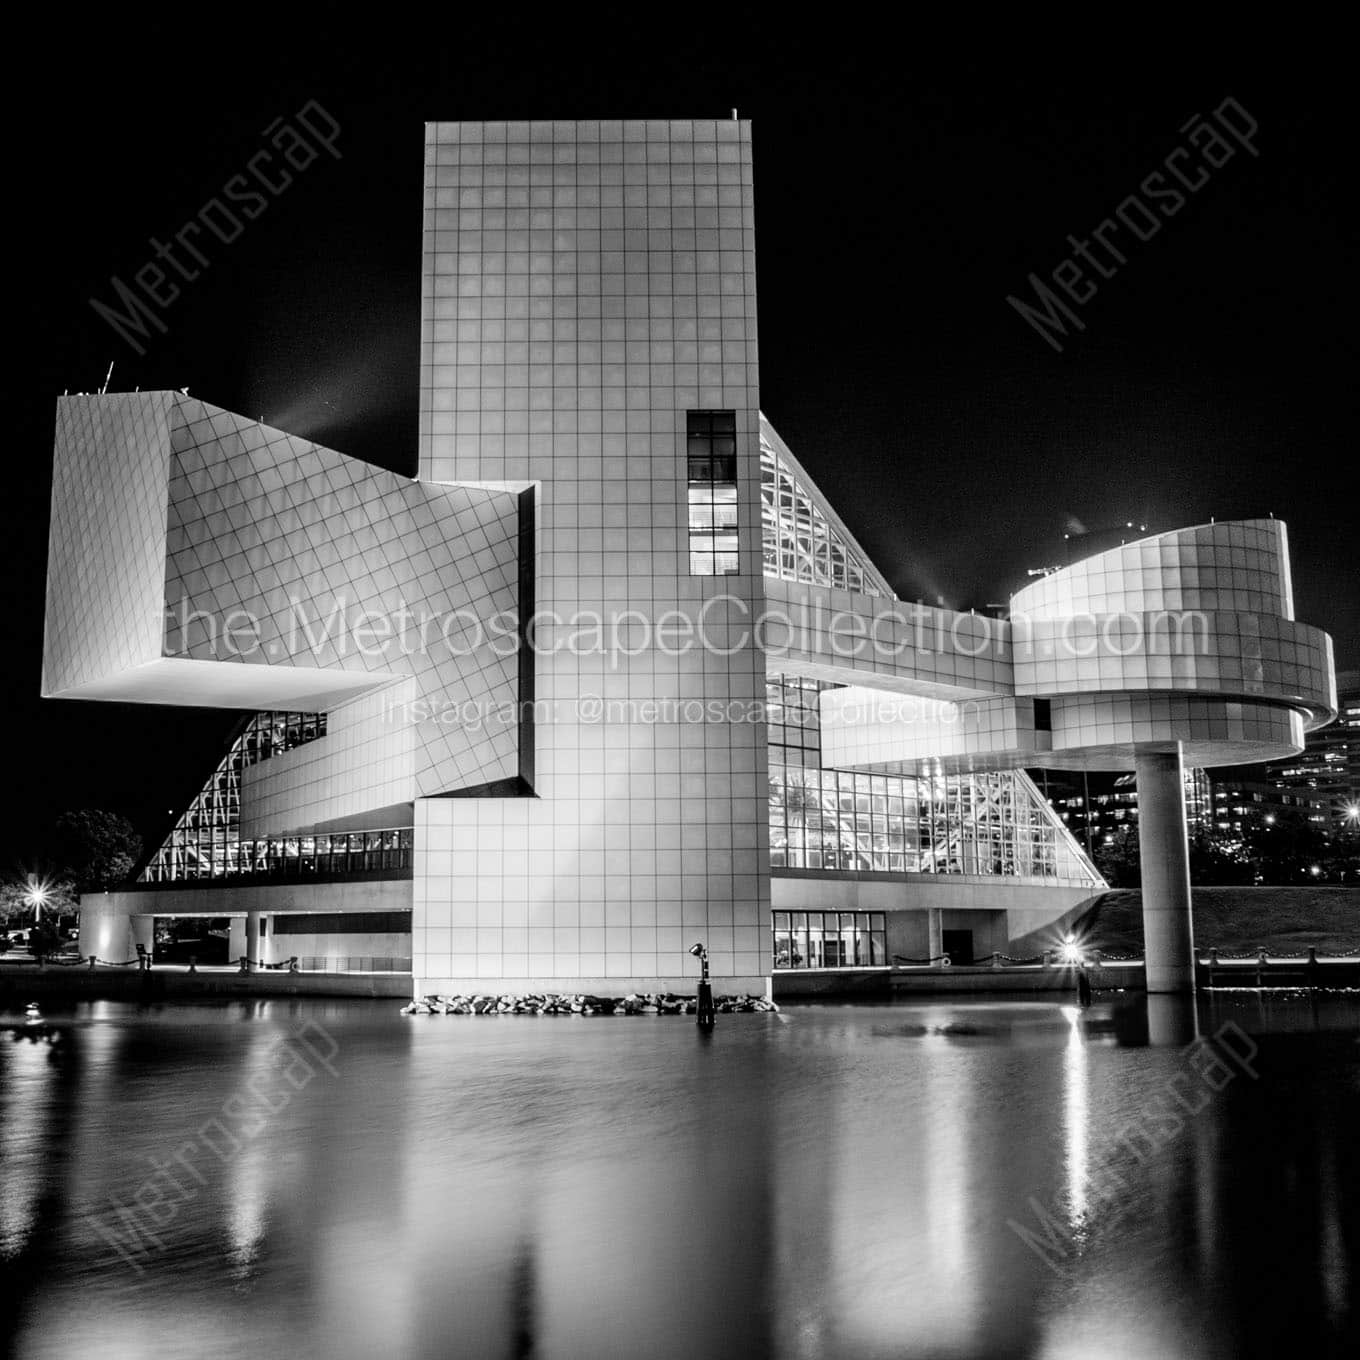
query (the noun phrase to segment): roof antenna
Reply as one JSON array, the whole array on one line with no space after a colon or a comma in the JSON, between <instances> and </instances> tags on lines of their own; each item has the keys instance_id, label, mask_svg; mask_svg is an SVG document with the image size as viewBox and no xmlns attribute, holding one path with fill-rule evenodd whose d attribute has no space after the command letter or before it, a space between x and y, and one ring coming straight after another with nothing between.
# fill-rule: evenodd
<instances>
[{"instance_id":1,"label":"roof antenna","mask_svg":"<svg viewBox=\"0 0 1360 1360\"><path fill-rule=\"evenodd\" d=\"M736 107L731 108L731 121L738 121L738 111Z\"/></svg>"},{"instance_id":2,"label":"roof antenna","mask_svg":"<svg viewBox=\"0 0 1360 1360\"><path fill-rule=\"evenodd\" d=\"M116 361L111 361L103 385L100 390L100 395L107 394L108 387L112 372Z\"/></svg>"}]
</instances>

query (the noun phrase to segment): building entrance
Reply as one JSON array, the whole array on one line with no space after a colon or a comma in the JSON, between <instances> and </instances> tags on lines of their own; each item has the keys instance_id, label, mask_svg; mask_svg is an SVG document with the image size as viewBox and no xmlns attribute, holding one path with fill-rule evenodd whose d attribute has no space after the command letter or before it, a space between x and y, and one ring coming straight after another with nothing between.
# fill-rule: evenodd
<instances>
[{"instance_id":1,"label":"building entrance","mask_svg":"<svg viewBox=\"0 0 1360 1360\"><path fill-rule=\"evenodd\" d=\"M942 930L942 950L950 959L951 964L956 966L971 965L974 960L973 932L969 930Z\"/></svg>"}]
</instances>

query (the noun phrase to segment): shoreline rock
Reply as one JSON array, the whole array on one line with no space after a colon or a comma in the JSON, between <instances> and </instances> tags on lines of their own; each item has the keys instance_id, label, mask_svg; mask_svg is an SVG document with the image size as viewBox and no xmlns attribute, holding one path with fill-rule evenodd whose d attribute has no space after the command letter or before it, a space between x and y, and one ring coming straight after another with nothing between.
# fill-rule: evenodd
<instances>
[{"instance_id":1,"label":"shoreline rock","mask_svg":"<svg viewBox=\"0 0 1360 1360\"><path fill-rule=\"evenodd\" d=\"M480 993L451 995L429 994L409 1003L400 1010L401 1015L599 1015L696 1014L697 997L673 994L632 994L622 997L604 997L588 994L533 994L521 995ZM715 997L715 1008L718 1013L774 1013L780 1008L772 1001L755 995L731 995Z\"/></svg>"}]
</instances>

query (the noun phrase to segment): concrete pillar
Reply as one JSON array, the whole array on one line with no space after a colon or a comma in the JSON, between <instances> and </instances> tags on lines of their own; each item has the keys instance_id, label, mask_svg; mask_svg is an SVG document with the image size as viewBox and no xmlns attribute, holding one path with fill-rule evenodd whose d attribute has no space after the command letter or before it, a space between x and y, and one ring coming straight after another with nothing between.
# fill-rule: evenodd
<instances>
[{"instance_id":1,"label":"concrete pillar","mask_svg":"<svg viewBox=\"0 0 1360 1360\"><path fill-rule=\"evenodd\" d=\"M129 917L129 926L134 955L138 944L142 945L149 955L154 951L154 916L142 914L135 914Z\"/></svg>"},{"instance_id":2,"label":"concrete pillar","mask_svg":"<svg viewBox=\"0 0 1360 1360\"><path fill-rule=\"evenodd\" d=\"M257 964L261 961L260 938L259 932L262 913L257 911L247 912L246 923L246 955L252 966Z\"/></svg>"},{"instance_id":3,"label":"concrete pillar","mask_svg":"<svg viewBox=\"0 0 1360 1360\"><path fill-rule=\"evenodd\" d=\"M229 917L227 953L229 962L234 964L247 953L246 942L246 919L242 916Z\"/></svg>"},{"instance_id":4,"label":"concrete pillar","mask_svg":"<svg viewBox=\"0 0 1360 1360\"><path fill-rule=\"evenodd\" d=\"M938 908L928 908L928 956L933 959L938 958L943 955L943 939L942 910Z\"/></svg>"},{"instance_id":5,"label":"concrete pillar","mask_svg":"<svg viewBox=\"0 0 1360 1360\"><path fill-rule=\"evenodd\" d=\"M136 957L136 946L141 943L149 952L153 947L155 919L151 916L131 912L123 903L119 893L85 893L80 899L78 948L83 957L95 956L104 961L121 963Z\"/></svg>"},{"instance_id":6,"label":"concrete pillar","mask_svg":"<svg viewBox=\"0 0 1360 1360\"><path fill-rule=\"evenodd\" d=\"M1184 1047L1199 1037L1197 1001L1184 995L1150 994L1147 998L1148 1042L1150 1046L1165 1046Z\"/></svg>"},{"instance_id":7,"label":"concrete pillar","mask_svg":"<svg viewBox=\"0 0 1360 1360\"><path fill-rule=\"evenodd\" d=\"M1188 847L1181 750L1178 742L1174 752L1134 750L1139 819L1139 834L1147 989L1149 993L1193 993L1195 986Z\"/></svg>"}]
</instances>

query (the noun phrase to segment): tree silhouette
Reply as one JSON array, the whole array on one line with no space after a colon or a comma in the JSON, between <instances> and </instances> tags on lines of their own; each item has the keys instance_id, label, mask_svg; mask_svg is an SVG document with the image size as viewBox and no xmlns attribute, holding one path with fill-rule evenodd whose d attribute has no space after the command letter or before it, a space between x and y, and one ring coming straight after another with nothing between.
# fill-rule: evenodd
<instances>
[{"instance_id":1,"label":"tree silhouette","mask_svg":"<svg viewBox=\"0 0 1360 1360\"><path fill-rule=\"evenodd\" d=\"M134 869L142 847L141 839L127 819L118 814L95 809L64 812L56 822L55 839L57 856L81 892L109 890L126 882Z\"/></svg>"}]
</instances>

